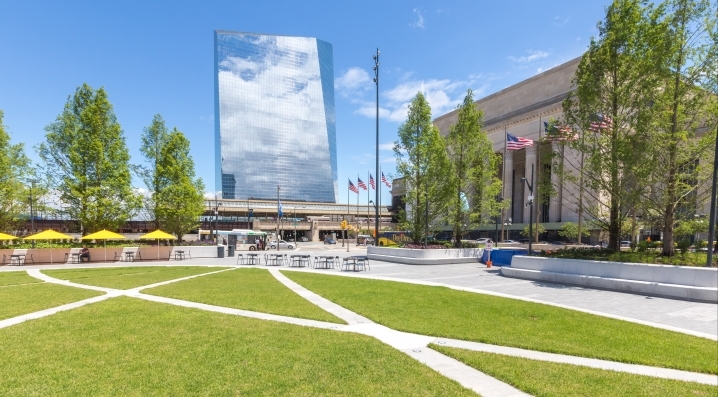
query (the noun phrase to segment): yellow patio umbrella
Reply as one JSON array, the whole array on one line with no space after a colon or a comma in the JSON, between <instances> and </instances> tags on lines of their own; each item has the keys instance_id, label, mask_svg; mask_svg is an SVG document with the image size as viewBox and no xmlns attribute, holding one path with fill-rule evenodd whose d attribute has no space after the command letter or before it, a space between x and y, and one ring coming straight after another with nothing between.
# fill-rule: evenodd
<instances>
[{"instance_id":1,"label":"yellow patio umbrella","mask_svg":"<svg viewBox=\"0 0 718 397\"><path fill-rule=\"evenodd\" d=\"M157 260L159 260L159 240L162 239L169 239L173 240L178 238L176 236L167 233L158 229L158 230L151 232L140 237L138 238L141 239L156 239L158 244L157 247Z\"/></svg>"},{"instance_id":2,"label":"yellow patio umbrella","mask_svg":"<svg viewBox=\"0 0 718 397\"><path fill-rule=\"evenodd\" d=\"M103 229L103 230L87 235L81 238L83 240L103 240L104 244L105 252L104 251L105 256L104 260L106 261L106 240L111 239L113 240L126 239L126 237L122 235Z\"/></svg>"},{"instance_id":3,"label":"yellow patio umbrella","mask_svg":"<svg viewBox=\"0 0 718 397\"><path fill-rule=\"evenodd\" d=\"M73 239L73 237L53 230L49 229L33 235L29 236L23 238L23 240L47 240L68 239ZM52 252L51 248L51 263L53 263Z\"/></svg>"},{"instance_id":4,"label":"yellow patio umbrella","mask_svg":"<svg viewBox=\"0 0 718 397\"><path fill-rule=\"evenodd\" d=\"M0 233L0 240L9 240L18 239L18 237L3 233Z\"/></svg>"}]
</instances>

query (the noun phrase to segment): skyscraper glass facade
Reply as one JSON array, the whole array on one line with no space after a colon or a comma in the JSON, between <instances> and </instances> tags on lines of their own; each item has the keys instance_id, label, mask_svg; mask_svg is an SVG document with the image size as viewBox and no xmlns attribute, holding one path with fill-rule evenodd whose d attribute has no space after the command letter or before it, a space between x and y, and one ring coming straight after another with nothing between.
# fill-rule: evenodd
<instances>
[{"instance_id":1,"label":"skyscraper glass facade","mask_svg":"<svg viewBox=\"0 0 718 397\"><path fill-rule=\"evenodd\" d=\"M225 31L215 31L215 140L216 188L225 199L272 199L277 197L277 186L281 187L281 199L325 202L336 202L338 193L333 62L332 45L316 38L279 36Z\"/></svg>"}]
</instances>

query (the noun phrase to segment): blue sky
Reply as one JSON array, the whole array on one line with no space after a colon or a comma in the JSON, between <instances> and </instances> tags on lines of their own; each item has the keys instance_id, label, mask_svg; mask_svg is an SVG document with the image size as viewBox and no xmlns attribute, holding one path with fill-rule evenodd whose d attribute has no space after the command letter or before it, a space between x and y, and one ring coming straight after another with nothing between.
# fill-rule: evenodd
<instances>
[{"instance_id":1,"label":"blue sky","mask_svg":"<svg viewBox=\"0 0 718 397\"><path fill-rule=\"evenodd\" d=\"M420 89L427 95L435 118L448 112L461 101L468 87L473 89L477 99L581 55L596 30L608 0L484 1L462 1L264 2L234 1L133 1L111 2L87 1L4 1L0 7L0 106L14 143L25 142L27 155L39 162L33 147L44 140L44 127L55 119L74 90L85 82L96 88L105 86L126 137L133 163L141 163L140 136L156 112L162 114L170 128L176 126L188 136L197 171L210 192L214 190L213 63L213 29L318 37L333 44L334 60L340 202L347 202L347 178L364 177L374 166L375 138L375 87L372 79L373 55L377 47L381 50L380 121L380 162L386 174L394 174L394 156L390 149L411 99ZM385 189L381 203L390 203L390 194ZM359 202L367 202L364 191Z\"/></svg>"}]
</instances>

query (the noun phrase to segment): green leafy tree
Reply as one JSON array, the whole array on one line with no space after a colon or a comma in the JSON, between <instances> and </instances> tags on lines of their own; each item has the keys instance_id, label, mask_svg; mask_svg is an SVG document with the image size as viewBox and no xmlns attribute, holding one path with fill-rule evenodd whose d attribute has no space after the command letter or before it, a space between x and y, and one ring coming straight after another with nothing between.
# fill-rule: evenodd
<instances>
[{"instance_id":1,"label":"green leafy tree","mask_svg":"<svg viewBox=\"0 0 718 397\"><path fill-rule=\"evenodd\" d=\"M129 162L130 158L123 133L104 88L96 90L84 83L68 100L63 111L54 122L46 127L46 141L37 147L40 157L44 160L47 173L60 195L62 201L67 205L66 210L70 217L79 220L84 234L106 228L115 230L134 215L141 205L139 196L132 189Z\"/></svg>"},{"instance_id":2,"label":"green leafy tree","mask_svg":"<svg viewBox=\"0 0 718 397\"><path fill-rule=\"evenodd\" d=\"M640 205L650 163L646 161L646 151L635 149L646 144L649 115L646 105L655 94L658 79L651 71L657 55L652 45L655 40L657 12L650 6L645 6L639 0L615 0L606 10L605 20L598 24L599 37L592 40L579 65L573 81L576 89L563 105L565 122L581 133L581 137L566 144L579 154L580 162L571 162L562 170L565 182L576 185L576 189L569 189L569 200L578 206L580 219L586 214L597 227L608 232L610 249L618 250L622 223Z\"/></svg>"},{"instance_id":3,"label":"green leafy tree","mask_svg":"<svg viewBox=\"0 0 718 397\"><path fill-rule=\"evenodd\" d=\"M406 190L405 202L408 210L400 212L399 216L401 227L410 233L414 242L419 243L425 235L425 228L432 225L439 219L445 216L448 191L445 186L445 179L448 165L444 141L431 119L431 110L428 103L422 93L418 93L410 104L406 122L401 125L398 132L399 138L395 143L393 148L397 161L397 171L400 177L404 179ZM428 198L428 218L425 214L427 203Z\"/></svg>"},{"instance_id":4,"label":"green leafy tree","mask_svg":"<svg viewBox=\"0 0 718 397\"><path fill-rule=\"evenodd\" d=\"M162 162L163 158L162 153L162 149L167 143L169 132L161 115L158 114L154 116L150 126L144 128L141 143L140 151L144 156L146 165L133 165L132 169L142 180L149 191L149 196L144 198L144 208L150 219L154 221L156 230L160 228L160 218L157 213L157 208L156 203L157 199L156 195L164 190L169 185L169 180L164 175Z\"/></svg>"},{"instance_id":5,"label":"green leafy tree","mask_svg":"<svg viewBox=\"0 0 718 397\"><path fill-rule=\"evenodd\" d=\"M565 222L562 226L560 232L559 230L558 235L568 239L571 241L577 240L579 234L585 237L590 237L590 232L585 229L579 231L578 224L571 222Z\"/></svg>"},{"instance_id":6,"label":"green leafy tree","mask_svg":"<svg viewBox=\"0 0 718 397\"><path fill-rule=\"evenodd\" d=\"M537 235L542 234L546 232L546 230L544 226L540 224L536 225L538 226L533 227L533 232L537 234ZM523 236L527 238L531 238L530 235L529 225L528 225L524 227L524 229L519 233Z\"/></svg>"},{"instance_id":7,"label":"green leafy tree","mask_svg":"<svg viewBox=\"0 0 718 397\"><path fill-rule=\"evenodd\" d=\"M20 222L23 221L23 214L27 212L28 202L27 203L28 193L25 182L32 171L30 161L24 153L24 147L22 143L14 144L11 143L10 135L3 124L3 119L4 113L0 109L0 231L10 232L17 227Z\"/></svg>"},{"instance_id":8,"label":"green leafy tree","mask_svg":"<svg viewBox=\"0 0 718 397\"><path fill-rule=\"evenodd\" d=\"M649 182L650 189L645 192L645 202L653 212L662 218L663 239L662 255L669 256L674 254L675 227L692 219L697 209L703 206L709 198L709 189L699 189L710 183L717 117L715 92L711 92L711 75L718 73L718 45L715 38L718 34L717 3L706 0L668 0L661 4L666 13L659 26L661 30L655 45L658 50L653 72L660 80L650 107L650 138L646 141L647 151L651 156L650 163L661 166L653 167Z\"/></svg>"},{"instance_id":9,"label":"green leafy tree","mask_svg":"<svg viewBox=\"0 0 718 397\"><path fill-rule=\"evenodd\" d=\"M204 210L204 185L201 179L195 177L194 162L189 153L190 149L190 143L183 133L175 129L168 134L166 142L162 148L161 153L160 171L163 179L167 182L163 189L155 194L155 211L162 227L174 234L180 239L185 234L199 225L199 219Z\"/></svg>"},{"instance_id":10,"label":"green leafy tree","mask_svg":"<svg viewBox=\"0 0 718 397\"><path fill-rule=\"evenodd\" d=\"M455 240L456 248L461 246L460 237L477 225L488 222L492 216L498 215L502 207L506 207L507 203L499 203L496 199L503 187L497 173L500 158L493 152L493 143L482 129L483 117L482 111L476 108L473 98L473 92L469 88L462 104L458 106L458 119L456 124L451 126L446 142L448 156L449 172L446 176L446 187L450 192L450 200L448 220L453 229L454 236L458 236Z\"/></svg>"}]
</instances>

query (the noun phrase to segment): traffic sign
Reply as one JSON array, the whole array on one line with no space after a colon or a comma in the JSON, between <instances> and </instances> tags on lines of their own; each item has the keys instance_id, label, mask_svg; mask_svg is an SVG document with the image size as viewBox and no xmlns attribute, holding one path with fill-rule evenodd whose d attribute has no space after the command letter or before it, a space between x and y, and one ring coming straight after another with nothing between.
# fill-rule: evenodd
<instances>
[{"instance_id":1,"label":"traffic sign","mask_svg":"<svg viewBox=\"0 0 718 397\"><path fill-rule=\"evenodd\" d=\"M486 242L485 247L486 250L491 251L493 247L493 242Z\"/></svg>"}]
</instances>

